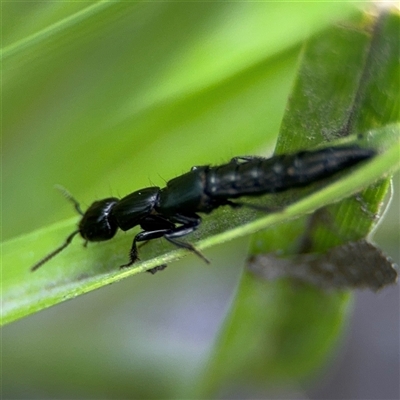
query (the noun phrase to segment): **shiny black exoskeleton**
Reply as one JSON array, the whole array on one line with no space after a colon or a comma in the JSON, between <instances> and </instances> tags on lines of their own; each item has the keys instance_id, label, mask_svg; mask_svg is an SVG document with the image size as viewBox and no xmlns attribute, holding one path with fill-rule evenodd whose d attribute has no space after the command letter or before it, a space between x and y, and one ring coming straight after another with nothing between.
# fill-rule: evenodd
<instances>
[{"instance_id":1,"label":"shiny black exoskeleton","mask_svg":"<svg viewBox=\"0 0 400 400\"><path fill-rule=\"evenodd\" d=\"M201 166L193 167L190 172L168 181L165 188L149 187L132 193L121 199L112 197L96 201L83 213L75 199L70 194L65 195L71 200L82 217L77 230L72 233L62 245L32 267L34 271L69 245L75 235L79 233L86 242L93 242L109 240L115 235L118 229L126 231L138 226L142 229L134 238L130 253L130 261L120 267L128 267L138 259L137 243L163 237L175 245L194 252L208 262L206 258L192 245L178 239L197 229L201 222L201 218L197 213L209 213L221 206L239 207L243 206L254 207L250 204L232 201L243 196L256 196L284 191L293 188L305 186L330 176L342 170L374 156L376 152L371 149L364 149L357 146L341 146L312 151L305 151L289 155L277 155L268 159L260 157L235 157L228 163L218 166ZM162 268L156 268L153 272Z\"/></svg>"}]
</instances>

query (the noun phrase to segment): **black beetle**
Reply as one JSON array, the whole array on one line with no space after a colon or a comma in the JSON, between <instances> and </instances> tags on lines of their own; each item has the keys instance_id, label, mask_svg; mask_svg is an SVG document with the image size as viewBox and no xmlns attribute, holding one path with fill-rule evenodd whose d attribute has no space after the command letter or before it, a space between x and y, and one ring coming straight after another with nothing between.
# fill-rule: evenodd
<instances>
[{"instance_id":1,"label":"black beetle","mask_svg":"<svg viewBox=\"0 0 400 400\"><path fill-rule=\"evenodd\" d=\"M228 163L217 166L195 166L189 172L168 181L165 188L151 187L138 190L121 199L112 197L96 201L83 213L75 199L71 195L65 194L74 204L76 209L82 216L77 229L69 235L64 244L49 254L31 268L33 272L69 245L75 235L80 234L86 242L106 241L112 238L119 229L126 231L138 226L143 229L134 238L130 253L130 261L120 267L130 267L138 258L137 243L163 237L178 247L185 248L195 253L207 262L209 261L192 245L178 239L197 229L202 221L198 213L209 213L221 206L263 208L231 200L244 196L257 196L284 191L292 188L305 186L327 177L370 158L376 154L375 150L363 148L353 145L348 146L330 147L313 151L305 151L288 155L278 155L268 158L251 156L234 158ZM163 268L162 266L149 271L154 272Z\"/></svg>"}]
</instances>

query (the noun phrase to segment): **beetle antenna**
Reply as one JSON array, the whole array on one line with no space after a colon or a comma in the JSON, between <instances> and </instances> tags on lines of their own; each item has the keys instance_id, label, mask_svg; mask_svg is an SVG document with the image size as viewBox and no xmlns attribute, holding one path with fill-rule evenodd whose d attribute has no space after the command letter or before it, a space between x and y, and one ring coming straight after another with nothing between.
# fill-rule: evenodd
<instances>
[{"instance_id":1,"label":"beetle antenna","mask_svg":"<svg viewBox=\"0 0 400 400\"><path fill-rule=\"evenodd\" d=\"M69 201L73 203L74 207L78 213L82 216L84 215L79 203L72 195L67 189L62 186L57 184L54 187L61 192L64 197Z\"/></svg>"},{"instance_id":2,"label":"beetle antenna","mask_svg":"<svg viewBox=\"0 0 400 400\"><path fill-rule=\"evenodd\" d=\"M76 230L67 237L65 241L61 246L57 248L31 267L32 272L36 270L51 259L52 258L59 253L69 245L74 237L74 236L80 232L79 230Z\"/></svg>"}]
</instances>

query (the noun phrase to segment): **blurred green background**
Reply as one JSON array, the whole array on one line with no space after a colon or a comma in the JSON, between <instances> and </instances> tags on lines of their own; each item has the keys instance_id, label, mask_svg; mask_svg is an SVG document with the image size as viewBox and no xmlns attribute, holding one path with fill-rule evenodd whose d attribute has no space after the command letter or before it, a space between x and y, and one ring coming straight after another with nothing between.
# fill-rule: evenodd
<instances>
[{"instance_id":1,"label":"blurred green background","mask_svg":"<svg viewBox=\"0 0 400 400\"><path fill-rule=\"evenodd\" d=\"M198 164L223 162L238 154L266 154L272 151L293 81L303 40L331 23L350 17L354 11L350 3L201 3L33 2L2 4L2 145L2 235L5 240L72 216L71 206L52 188L56 182L66 187L86 206L96 198L125 195L135 189L153 184L158 185ZM63 304L8 326L2 330L2 388L4 398L148 398L177 397L192 385L204 362L231 302L247 252L248 239L240 239L207 252L213 263L208 267L191 255L154 277L143 274ZM380 382L386 382L373 398L390 398L396 389L392 378L398 370L398 323L397 287L377 295L361 295L355 309L361 326L354 343L366 345L355 354L350 352L354 365L348 363L345 352L335 361L341 373L319 380L319 386L306 392L295 384L276 393L265 392L257 388L243 388L243 397L321 397L332 382L344 392L331 398L364 398ZM399 263L398 198L386 223L380 227L376 239ZM372 330L377 336L369 343L366 336ZM358 387L343 384L350 381L357 383Z\"/></svg>"},{"instance_id":2,"label":"blurred green background","mask_svg":"<svg viewBox=\"0 0 400 400\"><path fill-rule=\"evenodd\" d=\"M56 182L68 188L86 206L95 198L111 195L123 195L151 183L158 185L197 164L225 161L236 154L250 154L273 146L293 79L302 40L331 21L350 12L345 4L341 8L333 4L277 3L254 5L246 3L92 3L49 3L31 2L22 7L15 3L8 3L3 8L3 123L3 236L9 238L71 215L71 208L52 187Z\"/></svg>"}]
</instances>

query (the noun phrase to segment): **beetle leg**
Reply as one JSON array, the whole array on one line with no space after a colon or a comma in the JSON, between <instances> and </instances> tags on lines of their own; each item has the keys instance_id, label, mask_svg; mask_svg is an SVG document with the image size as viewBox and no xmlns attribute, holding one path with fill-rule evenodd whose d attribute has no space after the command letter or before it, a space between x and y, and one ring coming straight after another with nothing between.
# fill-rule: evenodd
<instances>
[{"instance_id":1,"label":"beetle leg","mask_svg":"<svg viewBox=\"0 0 400 400\"><path fill-rule=\"evenodd\" d=\"M265 157L255 156L236 156L238 157L233 157L230 161L230 163L239 164L244 163L242 162L247 162L255 160L265 160Z\"/></svg>"},{"instance_id":2,"label":"beetle leg","mask_svg":"<svg viewBox=\"0 0 400 400\"><path fill-rule=\"evenodd\" d=\"M177 247L188 249L204 260L207 264L210 262L202 253L191 244L183 241L177 240L177 238L184 236L196 230L201 222L201 218L195 214L191 216L179 214L175 214L171 219L175 223L181 224L181 226L177 227L170 221L165 221L164 219L160 219L160 227L167 222L170 226L167 228L147 231L145 230L137 234L134 239L132 245L129 255L130 259L128 263L120 266L120 268L125 268L132 265L139 259L137 247L137 242L145 242L154 239L163 237ZM156 217L153 222L158 222Z\"/></svg>"},{"instance_id":3,"label":"beetle leg","mask_svg":"<svg viewBox=\"0 0 400 400\"><path fill-rule=\"evenodd\" d=\"M184 248L194 253L202 259L208 264L211 262L194 246L190 243L181 241L171 237L170 235L164 235L165 239L172 243L178 247ZM187 232L181 235L185 235L192 232L194 230L192 229L188 230L187 231Z\"/></svg>"},{"instance_id":4,"label":"beetle leg","mask_svg":"<svg viewBox=\"0 0 400 400\"><path fill-rule=\"evenodd\" d=\"M138 255L137 246L137 242L146 241L154 239L163 237L166 233L170 232L170 229L159 229L161 230L149 231L143 231L137 234L134 239L132 245L129 255L130 259L128 263L120 266L120 268L125 268L131 266L136 261L139 259Z\"/></svg>"},{"instance_id":5,"label":"beetle leg","mask_svg":"<svg viewBox=\"0 0 400 400\"><path fill-rule=\"evenodd\" d=\"M167 266L166 264L162 264L162 265L157 266L146 271L147 272L152 274L156 274L155 273L163 270L168 267Z\"/></svg>"},{"instance_id":6,"label":"beetle leg","mask_svg":"<svg viewBox=\"0 0 400 400\"><path fill-rule=\"evenodd\" d=\"M191 216L184 215L180 214L176 214L173 218L174 221L183 225L173 229L168 233L164 235L165 239L172 243L178 247L185 248L194 253L201 258L207 263L211 262L197 249L190 243L181 241L176 239L177 238L184 236L196 230L201 222L201 217L195 214Z\"/></svg>"}]
</instances>

